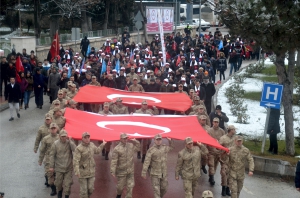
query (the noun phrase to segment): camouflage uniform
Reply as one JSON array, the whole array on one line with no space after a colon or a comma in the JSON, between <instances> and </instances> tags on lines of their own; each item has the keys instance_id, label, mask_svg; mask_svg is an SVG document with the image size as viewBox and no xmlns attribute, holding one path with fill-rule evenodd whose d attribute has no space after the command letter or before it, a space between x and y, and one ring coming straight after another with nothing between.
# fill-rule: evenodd
<instances>
[{"instance_id":1,"label":"camouflage uniform","mask_svg":"<svg viewBox=\"0 0 300 198\"><path fill-rule=\"evenodd\" d=\"M34 152L37 152L38 148L40 143L44 137L50 134L49 129L50 125L48 125L45 123L44 125L40 126L36 137L34 148Z\"/></svg>"},{"instance_id":2,"label":"camouflage uniform","mask_svg":"<svg viewBox=\"0 0 300 198\"><path fill-rule=\"evenodd\" d=\"M175 91L175 93L185 93L188 97L188 93L187 92L182 90L183 91Z\"/></svg>"},{"instance_id":3,"label":"camouflage uniform","mask_svg":"<svg viewBox=\"0 0 300 198\"><path fill-rule=\"evenodd\" d=\"M225 151L224 153L222 153L219 160L221 165L221 171L220 169L221 179L221 185L224 186L228 186L228 177L229 169L228 165L229 161L229 157ZM224 135L220 138L219 143L223 146L227 148L234 146L234 136L231 136L231 137L227 134L225 135Z\"/></svg>"},{"instance_id":4,"label":"camouflage uniform","mask_svg":"<svg viewBox=\"0 0 300 198\"><path fill-rule=\"evenodd\" d=\"M193 115L197 115L198 122L200 123L200 117L201 115L205 115L206 117L206 125L208 126L212 125L211 124L209 117L205 111L202 113L199 112ZM198 112L198 109L197 110Z\"/></svg>"},{"instance_id":5,"label":"camouflage uniform","mask_svg":"<svg viewBox=\"0 0 300 198\"><path fill-rule=\"evenodd\" d=\"M152 109L147 109L145 110L141 108L141 109L136 110L135 113L140 114L158 115L159 113L158 109L156 107L153 111ZM142 154L145 156L149 145L151 144L151 139L146 139L142 138L144 139L140 139L138 140L143 141L142 146Z\"/></svg>"},{"instance_id":6,"label":"camouflage uniform","mask_svg":"<svg viewBox=\"0 0 300 198\"><path fill-rule=\"evenodd\" d=\"M60 108L63 109L67 106L67 100L63 98L61 99L58 98L56 99L60 101Z\"/></svg>"},{"instance_id":7,"label":"camouflage uniform","mask_svg":"<svg viewBox=\"0 0 300 198\"><path fill-rule=\"evenodd\" d=\"M201 145L201 147L197 146L193 146L193 148L191 149L185 148L179 152L178 157L175 174L176 179L180 175L183 180L184 189L185 191L185 198L193 198L195 190L198 184L198 180L201 175L200 168L200 162L201 156L202 154L206 155L208 152L205 146Z\"/></svg>"},{"instance_id":8,"label":"camouflage uniform","mask_svg":"<svg viewBox=\"0 0 300 198\"><path fill-rule=\"evenodd\" d=\"M102 150L105 144L101 144L98 148L91 142L87 144L83 142L76 147L74 154L73 161L73 163L75 175L80 175L79 177L80 189L80 198L89 198L93 192L94 191L95 171L95 165L94 154L99 154Z\"/></svg>"},{"instance_id":9,"label":"camouflage uniform","mask_svg":"<svg viewBox=\"0 0 300 198\"><path fill-rule=\"evenodd\" d=\"M138 75L135 73L128 73L127 75L126 73L126 78L128 76L130 79L131 83L133 83L133 79L136 78L139 84L140 80L138 79L140 79Z\"/></svg>"},{"instance_id":10,"label":"camouflage uniform","mask_svg":"<svg viewBox=\"0 0 300 198\"><path fill-rule=\"evenodd\" d=\"M139 84L135 85L134 84L130 85L130 86L128 90L128 91L139 92L144 92L144 88Z\"/></svg>"},{"instance_id":11,"label":"camouflage uniform","mask_svg":"<svg viewBox=\"0 0 300 198\"><path fill-rule=\"evenodd\" d=\"M165 145L155 145L150 148L147 152L142 171L142 177L146 177L146 174L148 170L150 175L153 189L154 193L154 198L160 198L164 196L167 191L168 184L167 175L167 153L174 149L174 144L172 140L170 141L169 139L169 146ZM162 138L160 134L156 135L155 139Z\"/></svg>"},{"instance_id":12,"label":"camouflage uniform","mask_svg":"<svg viewBox=\"0 0 300 198\"><path fill-rule=\"evenodd\" d=\"M66 120L65 117L61 116L56 117L56 116L53 115L52 122L52 123L56 123L58 125L59 129L60 129L64 128Z\"/></svg>"},{"instance_id":13,"label":"camouflage uniform","mask_svg":"<svg viewBox=\"0 0 300 198\"><path fill-rule=\"evenodd\" d=\"M100 104L90 104L90 105L92 112L96 113L99 112L100 106ZM101 84L100 83L96 81L97 82L90 82L89 85L91 85L101 87Z\"/></svg>"},{"instance_id":14,"label":"camouflage uniform","mask_svg":"<svg viewBox=\"0 0 300 198\"><path fill-rule=\"evenodd\" d=\"M64 194L66 195L70 195L71 186L73 183L72 177L73 169L72 159L73 157L72 152L75 151L76 146L73 141L67 140L64 144L60 139L55 141L52 145L50 155L50 168L56 169L55 170L55 174L56 174L54 183L58 192L64 190ZM61 131L60 132L60 136L67 136L67 133L63 130Z\"/></svg>"},{"instance_id":15,"label":"camouflage uniform","mask_svg":"<svg viewBox=\"0 0 300 198\"><path fill-rule=\"evenodd\" d=\"M203 155L205 154L201 155L201 162L202 168L205 174L207 174L207 169L206 171L205 167L207 164L208 159L208 155ZM210 126L209 126L205 124L206 125L201 125L204 130L208 133L208 131L210 128ZM206 119L207 119L206 115L205 118ZM202 116L203 119L203 114ZM201 119L201 116L199 116L200 117Z\"/></svg>"},{"instance_id":16,"label":"camouflage uniform","mask_svg":"<svg viewBox=\"0 0 300 198\"><path fill-rule=\"evenodd\" d=\"M107 157L109 152L110 152L110 148L112 144L112 142L107 142L105 146L105 150L107 153ZM103 115L113 115L113 113L109 111L107 112L103 111L99 111L98 114ZM99 143L101 143L100 141Z\"/></svg>"},{"instance_id":17,"label":"camouflage uniform","mask_svg":"<svg viewBox=\"0 0 300 198\"><path fill-rule=\"evenodd\" d=\"M245 176L245 162L247 161L249 164L249 172L253 172L254 170L254 161L249 149L243 146L240 147L235 145L236 146L234 146L230 148L229 161L229 185L231 192L231 198L239 198L240 193L243 187L243 184Z\"/></svg>"},{"instance_id":18,"label":"camouflage uniform","mask_svg":"<svg viewBox=\"0 0 300 198\"><path fill-rule=\"evenodd\" d=\"M129 114L128 107L127 107L123 105L119 106L115 104L111 104L113 105L110 105L110 110L111 110L113 114Z\"/></svg>"},{"instance_id":19,"label":"camouflage uniform","mask_svg":"<svg viewBox=\"0 0 300 198\"><path fill-rule=\"evenodd\" d=\"M220 156L221 151L213 147L209 146L208 147L209 152L208 157L209 175L214 175L217 168ZM225 135L225 134L224 130L219 127L217 128L211 127L208 131L209 135L215 139L219 141L221 137L221 136Z\"/></svg>"},{"instance_id":20,"label":"camouflage uniform","mask_svg":"<svg viewBox=\"0 0 300 198\"><path fill-rule=\"evenodd\" d=\"M44 159L44 167L45 173L48 179L48 184L52 186L54 183L54 172L49 171L50 165L50 155L51 147L54 142L59 139L59 138L58 134L52 135L51 133L43 138L41 143L39 159L39 163L42 163ZM51 123L50 127L51 129L55 125L57 124Z\"/></svg>"},{"instance_id":21,"label":"camouflage uniform","mask_svg":"<svg viewBox=\"0 0 300 198\"><path fill-rule=\"evenodd\" d=\"M134 166L133 157L134 153L139 151L140 149L140 142L136 140L135 139L134 144L130 143L125 144L121 142L115 147L113 153L111 163L110 172L117 177L118 182L117 185L117 195L121 195L124 188L126 186L127 191L126 192L126 198L132 198L132 191L135 184L134 179Z\"/></svg>"},{"instance_id":22,"label":"camouflage uniform","mask_svg":"<svg viewBox=\"0 0 300 198\"><path fill-rule=\"evenodd\" d=\"M67 97L70 97L68 98L73 99L78 92L76 91L72 92L74 91L70 91L67 93ZM75 84L75 86L76 86L76 85Z\"/></svg>"}]
</instances>

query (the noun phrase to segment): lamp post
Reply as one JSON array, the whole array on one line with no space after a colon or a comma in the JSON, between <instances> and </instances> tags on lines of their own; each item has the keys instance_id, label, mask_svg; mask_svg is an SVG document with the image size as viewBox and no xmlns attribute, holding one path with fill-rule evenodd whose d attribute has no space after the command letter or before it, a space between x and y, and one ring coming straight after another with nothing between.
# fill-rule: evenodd
<instances>
[{"instance_id":1,"label":"lamp post","mask_svg":"<svg viewBox=\"0 0 300 198\"><path fill-rule=\"evenodd\" d=\"M201 29L201 0L199 0L199 37L200 39Z\"/></svg>"}]
</instances>

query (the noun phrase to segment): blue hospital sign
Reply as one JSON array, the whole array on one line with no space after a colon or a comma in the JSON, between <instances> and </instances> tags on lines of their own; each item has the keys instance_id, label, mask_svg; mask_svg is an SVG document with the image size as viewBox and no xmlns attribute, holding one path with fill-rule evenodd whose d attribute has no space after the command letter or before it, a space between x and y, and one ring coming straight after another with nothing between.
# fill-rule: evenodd
<instances>
[{"instance_id":1,"label":"blue hospital sign","mask_svg":"<svg viewBox=\"0 0 300 198\"><path fill-rule=\"evenodd\" d=\"M260 106L271 108L280 109L281 99L282 97L283 85L276 84L270 83L264 83L261 97Z\"/></svg>"}]
</instances>

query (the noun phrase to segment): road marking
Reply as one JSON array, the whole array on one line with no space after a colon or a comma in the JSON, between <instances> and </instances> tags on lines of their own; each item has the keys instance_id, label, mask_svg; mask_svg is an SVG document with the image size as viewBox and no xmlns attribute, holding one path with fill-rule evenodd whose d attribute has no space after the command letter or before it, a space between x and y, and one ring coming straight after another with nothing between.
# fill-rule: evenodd
<instances>
[{"instance_id":1,"label":"road marking","mask_svg":"<svg viewBox=\"0 0 300 198\"><path fill-rule=\"evenodd\" d=\"M253 193L244 186L243 189L245 192L249 194L254 195Z\"/></svg>"}]
</instances>

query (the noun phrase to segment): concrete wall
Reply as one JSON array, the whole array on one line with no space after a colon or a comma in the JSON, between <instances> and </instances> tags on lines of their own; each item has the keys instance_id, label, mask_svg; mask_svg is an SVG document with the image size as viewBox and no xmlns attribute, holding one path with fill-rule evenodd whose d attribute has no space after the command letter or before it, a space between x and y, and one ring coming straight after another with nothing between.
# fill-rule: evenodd
<instances>
[{"instance_id":1,"label":"concrete wall","mask_svg":"<svg viewBox=\"0 0 300 198\"><path fill-rule=\"evenodd\" d=\"M98 49L103 46L107 38L114 38L112 37L95 37L93 38L88 38L90 42L91 47L96 47L94 48ZM50 46L38 46L36 49L36 54L40 61L41 60L46 59L50 48ZM75 52L80 52L80 40L78 40L75 45L75 41L71 41L67 43L63 43L64 48L66 48L66 46L70 46ZM133 41L136 43L138 43L138 33L133 33L129 34L131 35L130 41L132 42ZM178 26L177 28L177 32L185 33L184 32L184 30L185 26ZM145 37L142 30L141 32L140 30L140 42L141 40L143 44L145 40ZM194 37L197 32L196 31L196 26L191 26L192 28L192 35L190 36ZM148 33L148 40L150 43L154 35L149 35ZM119 37L119 41L121 37L121 35L120 34ZM26 47L27 51L29 50ZM22 51L21 49L20 53Z\"/></svg>"},{"instance_id":2,"label":"concrete wall","mask_svg":"<svg viewBox=\"0 0 300 198\"><path fill-rule=\"evenodd\" d=\"M12 37L11 40L11 49L13 49L13 46L16 50L16 52L18 52L22 53L22 51L25 47L27 54L30 54L30 51L33 50L35 51L36 49L36 42L35 37L27 37L23 36L25 37Z\"/></svg>"}]
</instances>

